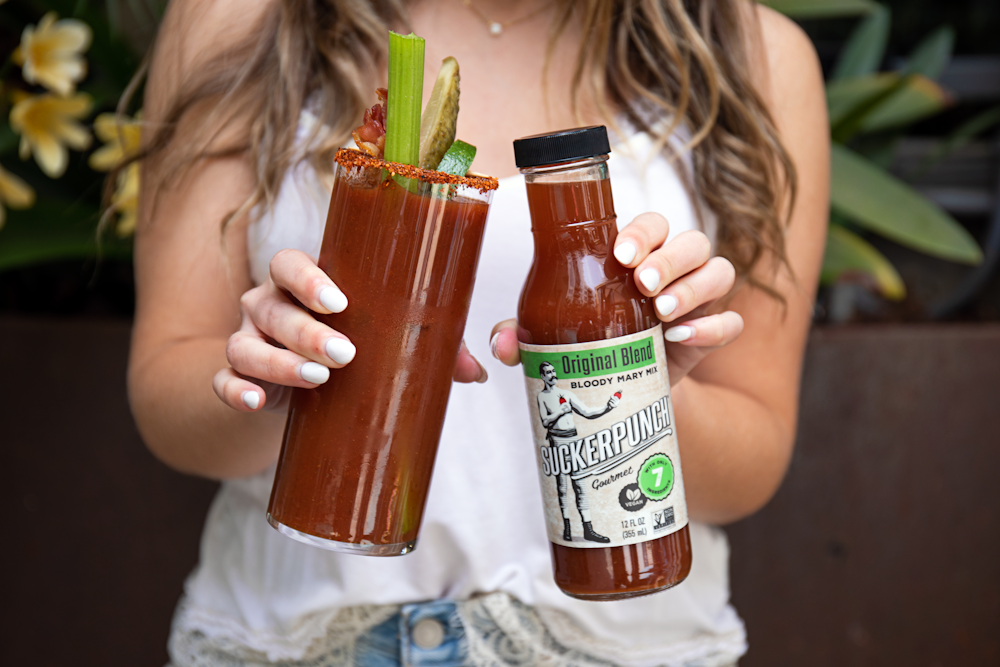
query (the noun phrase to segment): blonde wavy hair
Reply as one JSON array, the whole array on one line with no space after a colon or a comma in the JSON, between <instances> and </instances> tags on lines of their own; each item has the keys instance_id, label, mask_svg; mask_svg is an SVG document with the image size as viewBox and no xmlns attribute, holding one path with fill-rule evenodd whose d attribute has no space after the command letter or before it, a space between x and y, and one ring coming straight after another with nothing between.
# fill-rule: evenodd
<instances>
[{"instance_id":1,"label":"blonde wavy hair","mask_svg":"<svg viewBox=\"0 0 1000 667\"><path fill-rule=\"evenodd\" d=\"M622 116L635 128L649 132L674 159L668 138L681 125L691 133L686 146L693 158L688 183L718 219L716 252L733 262L739 278L782 300L766 280L755 278L755 269L766 258L771 272L786 263L784 224L795 198L796 173L763 100L751 80L750 44L757 28L748 0L555 0L549 55L572 19L580 21L583 31L572 87L576 109L585 94L613 128ZM251 198L226 222L260 204L271 205L286 171L303 158L323 173L333 169L332 153L349 139L371 97L377 64L384 61L388 26L408 23L404 0L277 0L249 39L188 79L170 104L163 123L146 132L141 159L162 153L161 173L168 177L153 187L157 191L196 161L207 157L250 153L257 181ZM252 119L244 143L210 149L216 137L207 129L172 146L176 127L186 112L204 101L214 101L214 117L199 127L223 127L239 117ZM308 101L329 130L321 139L316 126L308 154L295 141L299 118ZM135 92L141 73L127 95Z\"/></svg>"}]
</instances>

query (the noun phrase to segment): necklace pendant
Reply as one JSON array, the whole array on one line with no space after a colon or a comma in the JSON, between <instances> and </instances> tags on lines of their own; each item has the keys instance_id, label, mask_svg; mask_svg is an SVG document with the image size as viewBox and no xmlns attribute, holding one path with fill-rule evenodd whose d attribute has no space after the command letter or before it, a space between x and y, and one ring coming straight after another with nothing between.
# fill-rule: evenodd
<instances>
[{"instance_id":1,"label":"necklace pendant","mask_svg":"<svg viewBox=\"0 0 1000 667\"><path fill-rule=\"evenodd\" d=\"M503 28L502 24L496 21L491 21L488 27L490 34L494 36L499 36L503 33Z\"/></svg>"}]
</instances>

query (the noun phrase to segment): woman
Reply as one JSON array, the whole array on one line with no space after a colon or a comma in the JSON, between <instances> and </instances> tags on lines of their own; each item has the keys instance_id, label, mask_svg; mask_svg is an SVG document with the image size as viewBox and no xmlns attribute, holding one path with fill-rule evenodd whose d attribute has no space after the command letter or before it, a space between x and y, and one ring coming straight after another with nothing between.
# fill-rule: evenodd
<instances>
[{"instance_id":1,"label":"woman","mask_svg":"<svg viewBox=\"0 0 1000 667\"><path fill-rule=\"evenodd\" d=\"M744 0L554 0L548 3L484 0L210 0L175 0L167 11L152 61L143 109L148 123L141 219L136 239L137 311L129 375L132 409L148 447L164 462L184 472L225 480L207 521L200 565L190 579L171 634L171 656L175 664L734 664L746 648L742 623L728 604L727 545L718 525L744 518L768 502L785 472L794 440L799 372L825 234L828 150L821 75L810 43L787 19ZM475 170L505 178L516 175L510 141L518 137L586 124L605 123L617 130L611 168L620 223L615 256L646 280L672 341L667 346L692 527L694 562L689 580L666 593L615 603L583 603L564 596L552 584L520 373L502 366L517 365L516 339L510 318L531 253L523 180L504 178L494 202L466 335L481 364L463 347L455 380L454 388L418 550L400 559L368 559L323 552L281 537L262 518L280 444L288 387L315 387L364 346L319 323L295 301L320 314L352 307L315 263L329 192L330 154L347 140L384 77L385 29L416 32L427 39L427 81L443 57L455 55L464 75L458 136L478 147ZM461 415L487 403L497 408L474 439L461 428ZM505 480L488 499L475 492L476 469Z\"/></svg>"}]
</instances>

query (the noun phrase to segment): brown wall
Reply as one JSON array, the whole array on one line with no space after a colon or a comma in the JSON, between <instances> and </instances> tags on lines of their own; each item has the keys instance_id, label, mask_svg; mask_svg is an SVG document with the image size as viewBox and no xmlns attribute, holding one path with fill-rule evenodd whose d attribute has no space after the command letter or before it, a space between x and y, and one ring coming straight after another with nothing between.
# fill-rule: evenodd
<instances>
[{"instance_id":1,"label":"brown wall","mask_svg":"<svg viewBox=\"0 0 1000 667\"><path fill-rule=\"evenodd\" d=\"M733 598L747 622L752 647L743 667L854 665L952 667L1000 664L1000 449L1000 326L827 329L814 332L807 355L799 443L788 479L772 503L759 514L731 527ZM4 458L0 491L6 522L2 553L4 577L0 665L67 666L163 665L170 617L184 578L196 561L198 534L215 485L173 473L153 459L142 446L128 413L124 383L128 322L0 319L0 442Z\"/></svg>"},{"instance_id":2,"label":"brown wall","mask_svg":"<svg viewBox=\"0 0 1000 667\"><path fill-rule=\"evenodd\" d=\"M161 666L167 662L166 643L173 607L181 593L183 581L196 562L200 528L216 485L174 473L154 459L144 448L130 416L125 395L125 373L130 323L71 320L0 320L0 450L4 458L0 488L5 520L2 556L4 581L0 664L48 666Z\"/></svg>"},{"instance_id":3,"label":"brown wall","mask_svg":"<svg viewBox=\"0 0 1000 667\"><path fill-rule=\"evenodd\" d=\"M731 527L733 601L747 621L751 649L742 667L877 665L943 667L1000 665L1000 396L1000 325L953 325L814 330L806 358L798 442L790 472L775 499L758 514Z\"/></svg>"}]
</instances>

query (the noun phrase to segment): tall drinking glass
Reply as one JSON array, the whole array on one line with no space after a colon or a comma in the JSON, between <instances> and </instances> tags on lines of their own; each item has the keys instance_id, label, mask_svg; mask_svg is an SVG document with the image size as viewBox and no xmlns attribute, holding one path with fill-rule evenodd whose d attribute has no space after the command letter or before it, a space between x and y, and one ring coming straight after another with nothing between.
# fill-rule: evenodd
<instances>
[{"instance_id":1,"label":"tall drinking glass","mask_svg":"<svg viewBox=\"0 0 1000 667\"><path fill-rule=\"evenodd\" d=\"M315 317L348 336L358 348L354 360L315 389L294 389L267 515L269 523L281 533L305 543L335 551L377 556L405 555L415 547L473 289L488 210L497 181L488 177L459 177L378 160L357 151L342 149L337 154L335 180L319 264L348 297L349 307L342 313Z\"/></svg>"}]
</instances>

